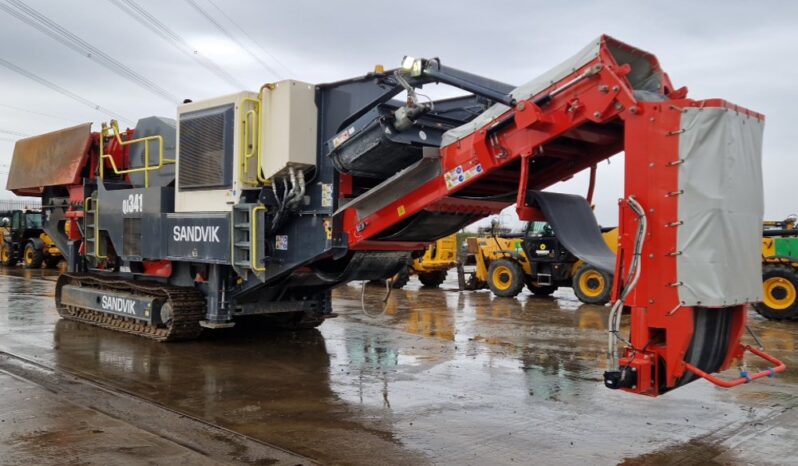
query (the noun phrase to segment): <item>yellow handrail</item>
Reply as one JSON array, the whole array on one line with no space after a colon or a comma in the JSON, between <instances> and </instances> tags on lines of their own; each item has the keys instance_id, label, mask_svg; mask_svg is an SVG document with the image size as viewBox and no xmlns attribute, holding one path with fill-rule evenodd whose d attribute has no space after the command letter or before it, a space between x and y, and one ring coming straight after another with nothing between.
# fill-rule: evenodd
<instances>
[{"instance_id":1,"label":"yellow handrail","mask_svg":"<svg viewBox=\"0 0 798 466\"><path fill-rule=\"evenodd\" d=\"M95 199L91 197L84 198L84 223L85 221L85 215L89 213L93 213L93 224L94 236L92 240L94 244L94 254L97 259L105 259L108 257L100 255L99 250L99 204L98 199L94 204L94 210L89 212L88 206L90 202Z\"/></svg>"},{"instance_id":2,"label":"yellow handrail","mask_svg":"<svg viewBox=\"0 0 798 466\"><path fill-rule=\"evenodd\" d=\"M243 107L245 103L250 103L255 107L245 113L242 125L241 161L240 170L240 178L243 183L253 186L257 186L259 182L264 184L268 181L262 174L262 168L261 163L262 157L262 145L259 137L263 134L262 127L262 120L261 116L262 100L260 94L257 99L249 97L243 98L240 105ZM249 159L256 155L256 181L249 180ZM255 128L257 125L257 129L250 134L250 127ZM250 138L253 143L251 150L249 146Z\"/></svg>"},{"instance_id":3,"label":"yellow handrail","mask_svg":"<svg viewBox=\"0 0 798 466\"><path fill-rule=\"evenodd\" d=\"M242 108L247 102L253 104L253 108L246 112L242 121L242 133L240 175L241 182L255 187L258 183L249 179L249 159L257 155L257 149L259 145L258 135L259 131L250 131L251 126L253 129L259 120L260 100L251 98L243 98L240 104ZM253 144L250 147L250 138Z\"/></svg>"},{"instance_id":4,"label":"yellow handrail","mask_svg":"<svg viewBox=\"0 0 798 466\"><path fill-rule=\"evenodd\" d=\"M252 209L250 213L251 231L250 241L251 245L250 252L251 269L256 272L265 272L267 267L257 264L257 246L258 242L257 229L258 222L257 213L267 210L264 205L258 205Z\"/></svg>"},{"instance_id":5,"label":"yellow handrail","mask_svg":"<svg viewBox=\"0 0 798 466\"><path fill-rule=\"evenodd\" d=\"M149 188L149 172L153 170L160 170L164 165L177 163L172 159L164 159L164 141L162 135L155 135L123 141L121 137L117 120L111 120L110 127L117 142L122 146L132 145L138 143L145 143L144 148L144 166L122 170L119 170L111 154L104 154L104 139L108 134L109 126L103 123L101 128L99 145L100 147L100 180L104 180L104 159L108 159L115 174L124 174L144 172L145 176L145 188ZM158 159L158 165L149 166L150 159L149 154L150 141L158 141L159 156Z\"/></svg>"}]
</instances>

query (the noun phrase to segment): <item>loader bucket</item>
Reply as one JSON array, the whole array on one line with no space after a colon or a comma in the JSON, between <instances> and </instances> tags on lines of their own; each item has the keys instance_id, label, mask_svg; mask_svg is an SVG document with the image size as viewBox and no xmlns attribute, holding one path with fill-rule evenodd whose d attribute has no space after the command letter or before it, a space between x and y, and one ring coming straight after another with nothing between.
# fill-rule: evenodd
<instances>
[{"instance_id":1,"label":"loader bucket","mask_svg":"<svg viewBox=\"0 0 798 466\"><path fill-rule=\"evenodd\" d=\"M91 122L76 126L20 140L16 142L6 188L18 195L25 196L41 196L46 186L64 186L78 183L81 178L81 171L85 165L86 159L91 142Z\"/></svg>"}]
</instances>

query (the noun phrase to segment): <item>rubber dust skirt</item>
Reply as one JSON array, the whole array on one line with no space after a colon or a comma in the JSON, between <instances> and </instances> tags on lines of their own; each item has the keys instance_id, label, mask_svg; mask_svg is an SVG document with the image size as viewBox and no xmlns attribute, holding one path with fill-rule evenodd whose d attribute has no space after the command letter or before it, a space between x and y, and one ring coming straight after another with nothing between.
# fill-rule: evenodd
<instances>
[{"instance_id":1,"label":"rubber dust skirt","mask_svg":"<svg viewBox=\"0 0 798 466\"><path fill-rule=\"evenodd\" d=\"M546 219L553 229L559 242L575 256L589 264L610 274L614 273L616 257L603 240L601 231L591 207L584 197L577 195L536 191L529 190L527 194L527 204L536 207L542 211Z\"/></svg>"}]
</instances>

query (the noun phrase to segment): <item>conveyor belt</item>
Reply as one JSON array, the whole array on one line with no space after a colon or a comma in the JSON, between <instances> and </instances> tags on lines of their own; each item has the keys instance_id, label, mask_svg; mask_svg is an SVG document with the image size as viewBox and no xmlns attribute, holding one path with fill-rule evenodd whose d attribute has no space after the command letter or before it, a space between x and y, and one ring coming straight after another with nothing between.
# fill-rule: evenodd
<instances>
[{"instance_id":1,"label":"conveyor belt","mask_svg":"<svg viewBox=\"0 0 798 466\"><path fill-rule=\"evenodd\" d=\"M732 314L732 309L727 309L693 307L694 321L693 335L689 350L684 360L696 367L708 373L714 373L719 371L725 361L731 341L732 326L734 321ZM677 386L681 386L699 378L694 374L686 370L684 375L677 382ZM665 391L665 386L660 389Z\"/></svg>"},{"instance_id":2,"label":"conveyor belt","mask_svg":"<svg viewBox=\"0 0 798 466\"><path fill-rule=\"evenodd\" d=\"M553 229L559 241L576 257L610 274L614 273L616 257L603 240L602 234L593 212L587 200L582 196L566 194L536 191L529 190L527 194L527 203L540 209Z\"/></svg>"}]
</instances>

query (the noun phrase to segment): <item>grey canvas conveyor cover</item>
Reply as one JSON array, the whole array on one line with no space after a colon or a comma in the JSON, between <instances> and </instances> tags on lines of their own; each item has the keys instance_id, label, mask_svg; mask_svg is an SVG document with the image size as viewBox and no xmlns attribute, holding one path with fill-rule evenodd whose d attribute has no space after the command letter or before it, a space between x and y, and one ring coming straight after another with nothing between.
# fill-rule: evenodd
<instances>
[{"instance_id":1,"label":"grey canvas conveyor cover","mask_svg":"<svg viewBox=\"0 0 798 466\"><path fill-rule=\"evenodd\" d=\"M604 242L601 231L590 205L584 197L577 195L535 191L527 191L527 203L540 209L553 229L559 242L575 256L589 264L610 274L614 274L616 256Z\"/></svg>"}]
</instances>

